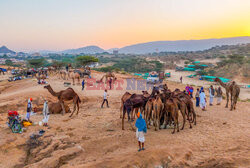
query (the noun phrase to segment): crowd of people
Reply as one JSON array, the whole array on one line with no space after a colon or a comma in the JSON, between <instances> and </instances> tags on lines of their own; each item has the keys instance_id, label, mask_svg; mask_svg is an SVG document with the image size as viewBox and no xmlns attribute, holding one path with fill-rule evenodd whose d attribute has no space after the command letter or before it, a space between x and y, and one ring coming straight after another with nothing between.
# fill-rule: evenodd
<instances>
[{"instance_id":1,"label":"crowd of people","mask_svg":"<svg viewBox=\"0 0 250 168\"><path fill-rule=\"evenodd\" d=\"M196 103L196 107L201 107L203 111L205 111L207 107L207 100L204 88L202 86L201 88L197 88L195 96ZM212 106L213 106L214 101L214 97L218 98L217 99L217 105L220 105L222 100L222 95L223 93L221 87L215 88L214 88L212 84L209 88L208 92L209 96L209 105ZM192 86L188 85L187 85L185 89L186 92L192 99L193 97L194 88Z\"/></svg>"}]
</instances>

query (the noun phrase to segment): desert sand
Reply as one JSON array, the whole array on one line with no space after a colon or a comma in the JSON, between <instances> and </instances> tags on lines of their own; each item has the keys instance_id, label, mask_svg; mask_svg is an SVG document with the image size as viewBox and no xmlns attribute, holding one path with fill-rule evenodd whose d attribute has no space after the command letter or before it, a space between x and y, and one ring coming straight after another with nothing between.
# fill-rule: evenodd
<instances>
[{"instance_id":1,"label":"desert sand","mask_svg":"<svg viewBox=\"0 0 250 168\"><path fill-rule=\"evenodd\" d=\"M60 167L64 168L73 167L87 168L92 167L180 167L215 167L219 168L226 167L249 167L250 163L250 102L238 102L236 111L231 111L225 107L225 99L220 106L208 106L208 110L204 112L199 108L195 108L197 115L197 125L190 129L186 123L185 129L175 134L171 134L172 129L164 129L156 131L151 127L146 135L145 151L137 152L137 143L134 132L126 119L125 122L125 130L121 131L121 122L119 109L121 96L126 92L126 78L131 78L131 75L117 75L119 79L125 80L122 90L108 90L110 108L100 108L102 100L103 90L91 90L87 89L81 92L81 85L70 86L78 93L82 101L79 114L69 118L69 114L61 115L50 115L49 124L51 128L47 128L37 125L28 127L26 131L21 134L13 134L6 124L8 110L17 110L24 118L27 100L31 96L33 99L33 106L41 106L43 102L41 97L47 98L51 101L55 102L58 100L50 94L42 85L38 85L34 79L27 79L9 83L5 81L0 82L1 90L0 101L0 168L13 167L25 167L29 168L34 167ZM32 145L27 145L30 135L41 129L45 129L45 134L38 139L40 143L32 149ZM64 80L60 80L56 77L51 77L47 80L55 91L59 91L66 88L63 85ZM166 81L171 90L177 88L184 89L185 85L172 81ZM31 120L36 123L42 120L42 115L40 111L36 115L32 116ZM100 73L94 73L93 77L98 79L104 74ZM140 90L129 90L129 92L136 93L140 93Z\"/></svg>"}]
</instances>

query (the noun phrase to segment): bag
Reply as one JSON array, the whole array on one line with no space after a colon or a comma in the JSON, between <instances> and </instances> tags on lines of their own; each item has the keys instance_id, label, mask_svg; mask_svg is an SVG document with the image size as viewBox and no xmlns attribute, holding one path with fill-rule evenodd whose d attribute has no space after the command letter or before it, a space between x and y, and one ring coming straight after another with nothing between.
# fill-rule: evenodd
<instances>
[{"instance_id":1,"label":"bag","mask_svg":"<svg viewBox=\"0 0 250 168\"><path fill-rule=\"evenodd\" d=\"M8 116L11 117L18 116L19 115L17 111L10 111L9 109L8 114Z\"/></svg>"}]
</instances>

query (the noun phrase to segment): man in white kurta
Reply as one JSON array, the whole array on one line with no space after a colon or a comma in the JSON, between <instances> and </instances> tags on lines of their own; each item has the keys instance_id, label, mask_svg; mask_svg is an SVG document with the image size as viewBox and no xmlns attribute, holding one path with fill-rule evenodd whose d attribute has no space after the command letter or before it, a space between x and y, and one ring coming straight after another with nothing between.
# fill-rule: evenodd
<instances>
[{"instance_id":1,"label":"man in white kurta","mask_svg":"<svg viewBox=\"0 0 250 168\"><path fill-rule=\"evenodd\" d=\"M200 96L200 107L203 109L201 110L205 110L206 106L206 97L204 91L204 90L200 93L199 98Z\"/></svg>"},{"instance_id":2,"label":"man in white kurta","mask_svg":"<svg viewBox=\"0 0 250 168\"><path fill-rule=\"evenodd\" d=\"M43 120L43 124L44 126L48 126L49 114L48 102L46 100L44 103L43 112L43 116L44 116Z\"/></svg>"}]
</instances>

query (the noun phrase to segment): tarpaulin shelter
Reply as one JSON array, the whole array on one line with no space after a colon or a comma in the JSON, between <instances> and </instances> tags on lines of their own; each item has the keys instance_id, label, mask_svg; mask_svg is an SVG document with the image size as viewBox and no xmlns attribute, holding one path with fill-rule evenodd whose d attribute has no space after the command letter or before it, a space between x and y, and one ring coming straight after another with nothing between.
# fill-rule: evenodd
<instances>
[{"instance_id":1,"label":"tarpaulin shelter","mask_svg":"<svg viewBox=\"0 0 250 168\"><path fill-rule=\"evenodd\" d=\"M185 71L195 71L197 69L193 68L190 68L186 67L182 70Z\"/></svg>"},{"instance_id":2,"label":"tarpaulin shelter","mask_svg":"<svg viewBox=\"0 0 250 168\"><path fill-rule=\"evenodd\" d=\"M210 76L202 75L202 77L201 75L202 79L209 81L213 81L212 82L216 79L214 78L218 78L221 79L222 82L226 83L230 81L230 79L219 77L214 76Z\"/></svg>"}]
</instances>

